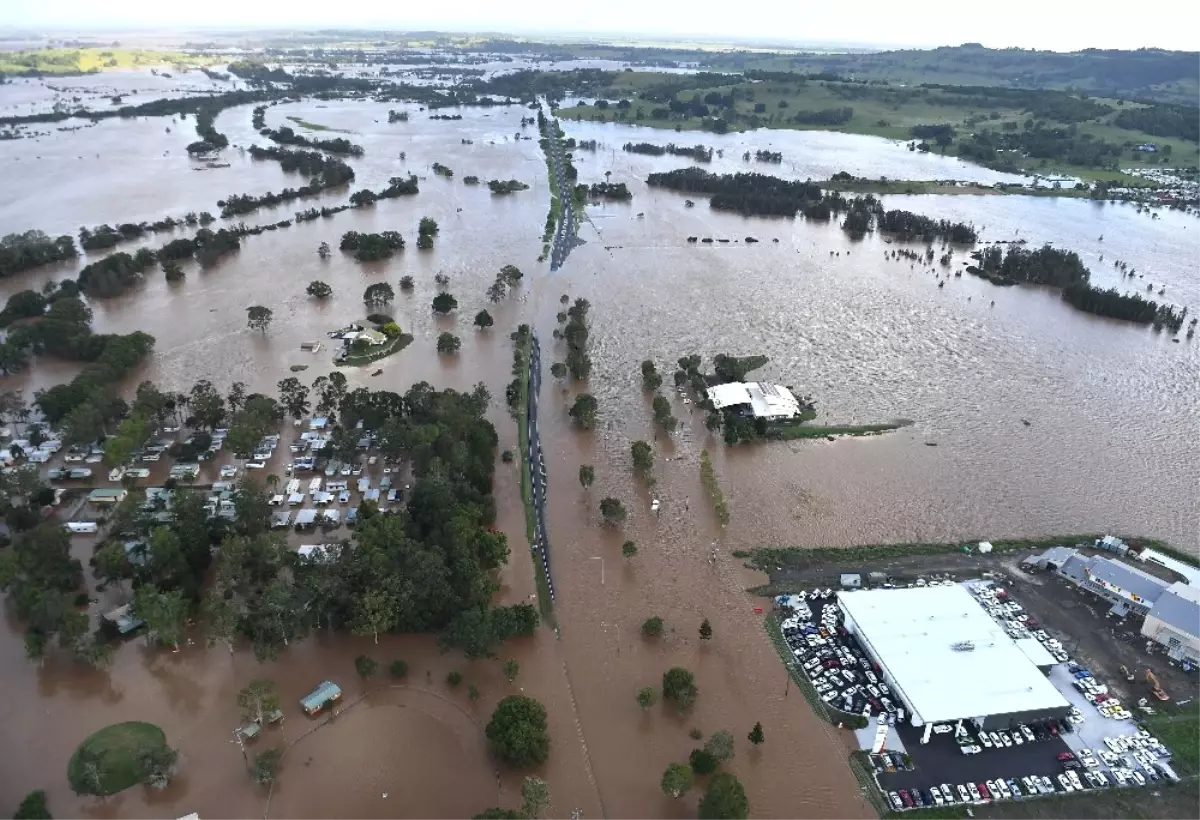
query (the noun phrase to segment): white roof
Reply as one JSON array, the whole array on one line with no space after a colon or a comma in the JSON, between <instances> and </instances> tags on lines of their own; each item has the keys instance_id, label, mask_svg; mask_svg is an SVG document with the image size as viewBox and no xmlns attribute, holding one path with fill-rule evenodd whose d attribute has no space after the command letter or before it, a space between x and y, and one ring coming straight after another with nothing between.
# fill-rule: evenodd
<instances>
[{"instance_id":1,"label":"white roof","mask_svg":"<svg viewBox=\"0 0 1200 820\"><path fill-rule=\"evenodd\" d=\"M860 591L839 596L839 604L856 625L858 637L879 662L905 702L909 704L921 724L1068 707L1067 701L1021 650L960 584L948 586Z\"/></svg>"},{"instance_id":2,"label":"white roof","mask_svg":"<svg viewBox=\"0 0 1200 820\"><path fill-rule=\"evenodd\" d=\"M1051 666L1059 663L1050 653L1042 643L1035 638L1030 637L1015 640L1016 645L1035 666Z\"/></svg>"},{"instance_id":3,"label":"white roof","mask_svg":"<svg viewBox=\"0 0 1200 820\"><path fill-rule=\"evenodd\" d=\"M717 410L732 406L750 404L753 416L767 418L797 416L800 412L799 403L788 388L763 382L739 383L734 382L714 386L707 389L707 396Z\"/></svg>"}]
</instances>

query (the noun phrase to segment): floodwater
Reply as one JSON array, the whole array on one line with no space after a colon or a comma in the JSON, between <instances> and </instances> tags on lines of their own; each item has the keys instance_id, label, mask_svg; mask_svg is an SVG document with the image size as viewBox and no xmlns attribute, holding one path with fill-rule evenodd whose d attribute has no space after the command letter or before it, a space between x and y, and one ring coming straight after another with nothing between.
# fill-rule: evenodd
<instances>
[{"instance_id":1,"label":"floodwater","mask_svg":"<svg viewBox=\"0 0 1200 820\"><path fill-rule=\"evenodd\" d=\"M498 399L510 377L509 330L524 320L538 327L547 365L566 354L551 338L562 293L591 300L593 376L586 388L600 399L600 424L593 434L572 430L565 410L582 386L544 381L540 419L551 487L548 512L559 628L503 649L523 666L515 684L505 682L496 661L466 663L425 637L314 636L264 667L246 653L187 646L177 654L130 643L107 673L84 672L58 657L39 668L25 661L18 623L0 629L0 676L6 687L0 805L14 805L29 788L46 788L55 813L98 817L247 816L268 812L268 792L250 783L231 733L237 722L235 692L256 676L279 681L289 719L257 746L296 741L311 724L294 702L323 678L339 681L351 702L363 691L352 669L356 654L409 661L411 688L378 691L290 748L269 807L270 816L453 816L519 802L520 773L492 771L478 733L499 697L522 688L547 704L554 747L545 771L557 815L684 817L695 812L695 795L672 802L657 787L662 769L694 748L688 729L732 731L739 744L733 762L757 816L868 817L845 760L845 741L791 692L746 587L762 581L730 553L759 544L819 545L1112 530L1153 535L1196 551L1200 441L1194 434L1200 366L1197 344L1075 312L1051 292L994 286L969 276L940 281L923 267L886 259L882 237L850 242L835 225L737 217L644 185L645 173L687 165L682 159L624 154L626 140L724 143L715 171L741 168L745 149L784 150L785 164L754 169L819 178L840 169L867 176L993 179L992 172L917 155L886 141L823 134L682 135L564 122L568 135L603 141L604 151L576 153L581 181L626 182L634 202L590 207L581 245L555 276L536 262L550 196L537 141L514 140L524 108L464 110L462 122L432 121L414 105L409 123L386 123L389 104L307 102L268 109L271 126L293 116L343 130L366 149L354 187L380 188L391 175L421 175L420 195L254 237L210 270L187 265L187 281L170 288L159 274L126 296L93 304L97 332L145 330L158 339L153 359L136 375L181 390L200 377L268 391L298 363L309 380L330 371L329 352L300 353L299 344L362 316L361 291L370 283L415 276L415 293L396 293L395 318L417 340L402 353L348 375L352 385L403 390L417 380L465 390L482 380ZM0 208L0 234L36 228L56 233L87 225L210 210L226 193L276 190L296 180L227 148L229 167L195 172L182 150L190 131L152 119L0 144L0 158L19 203ZM882 437L725 448L679 398L673 402L681 427L670 439L655 432L638 365L652 357L669 380L675 358L691 353L769 354L761 375L812 395L825 423L910 419L914 424ZM973 220L989 239L1024 237L1122 258L1196 310L1198 223L1175 213L1153 220L1128 208L1019 197L927 197L910 199L912 210ZM179 779L162 795L135 788L103 803L71 796L63 772L76 743L96 728L125 718L158 722L184 756ZM361 265L338 252L322 262L315 247L348 231L398 230L411 239L425 214L442 228L434 251L409 247L385 263ZM534 589L514 466L499 465L496 492L513 555L501 575L505 602L527 599ZM639 711L633 694L674 664L695 671L701 695L691 716ZM654 440L661 515L650 514L651 493L631 476L629 443ZM722 531L699 483L698 461L708 447L733 517ZM527 273L516 293L497 306L483 295L497 270L509 262ZM216 124L236 147L254 140L249 107L225 111ZM620 533L600 526L596 503L607 494L623 498L631 518ZM41 364L3 385L31 390L70 375L71 367ZM461 183L463 175L523 180L531 189L505 198ZM460 307L451 318L430 315L436 272L446 272ZM81 261L2 282L0 296L74 273ZM287 219L296 209L344 202L344 191L246 217L249 224ZM266 335L245 329L246 306L272 307L276 318ZM435 335L444 329L463 337L463 352L453 360L435 355ZM483 694L476 704L442 682L457 667ZM651 614L665 618L669 633L658 642L643 642L637 628ZM492 414L504 447L515 446L516 429L497 402ZM319 305L303 295L312 278L329 282L335 296ZM586 492L574 480L580 463L595 464L598 483ZM492 331L476 332L470 318L486 306L496 318ZM755 751L742 738L760 720L768 742ZM731 239L727 245L688 245L688 235ZM715 638L702 646L696 631L707 616ZM430 173L435 160L456 171L449 181ZM620 557L626 538L639 545L632 561ZM1093 263L1098 282L1113 274ZM78 155L69 173L54 168Z\"/></svg>"}]
</instances>

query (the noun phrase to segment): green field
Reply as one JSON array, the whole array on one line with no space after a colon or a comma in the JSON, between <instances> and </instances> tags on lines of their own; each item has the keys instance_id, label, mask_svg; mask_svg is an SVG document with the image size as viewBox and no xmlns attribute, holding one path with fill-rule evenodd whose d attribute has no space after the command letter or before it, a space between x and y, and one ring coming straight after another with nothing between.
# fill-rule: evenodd
<instances>
[{"instance_id":1,"label":"green field","mask_svg":"<svg viewBox=\"0 0 1200 820\"><path fill-rule=\"evenodd\" d=\"M101 790L105 794L113 794L137 784L141 779L141 772L137 760L137 751L144 746L160 746L165 744L165 734L160 728L150 723L138 722L126 722L111 725L99 730L84 740L69 760L67 775L72 787L78 793L92 793L86 782L85 761L89 756L98 763Z\"/></svg>"},{"instance_id":2,"label":"green field","mask_svg":"<svg viewBox=\"0 0 1200 820\"><path fill-rule=\"evenodd\" d=\"M1148 730L1168 747L1173 753L1171 764L1180 776L1200 774L1200 710L1195 709L1193 703L1193 708L1186 712L1171 714L1158 714L1141 719Z\"/></svg>"},{"instance_id":3,"label":"green field","mask_svg":"<svg viewBox=\"0 0 1200 820\"><path fill-rule=\"evenodd\" d=\"M770 128L835 131L916 142L910 133L913 126L946 124L955 128L958 136L945 148L930 143L931 152L956 155L963 139L984 129L999 135L1019 133L1029 125L1073 131L1071 139L1106 142L1122 147L1115 164L1121 169L1194 166L1200 163L1200 143L1178 138L1161 137L1117 126L1114 121L1122 111L1146 108L1143 104L1101 99L1092 101L1112 108L1094 118L1072 123L1052 119L1056 104L1070 101L1060 92L1028 92L1028 98L1010 100L996 94L806 79L799 77L712 85L699 78L637 71L615 73L607 88L593 88L586 98L608 100L607 107L590 104L558 109L562 119L601 122L617 122L675 131ZM1133 182L1133 178L1112 167L1088 166L1057 159L1005 155L1005 162L1024 172L1073 175L1089 180ZM732 106L714 105L708 118L669 110L670 103L700 103L713 93L732 98ZM853 113L842 122L794 122L795 115L820 119L816 115L845 109ZM1158 153L1135 152L1131 147L1144 143L1157 144ZM754 169L769 172L769 167L754 163ZM617 106L622 99L630 101L627 108ZM718 116L723 125L713 125Z\"/></svg>"},{"instance_id":4,"label":"green field","mask_svg":"<svg viewBox=\"0 0 1200 820\"><path fill-rule=\"evenodd\" d=\"M76 74L120 68L146 68L165 65L198 66L219 63L220 59L213 57L203 57L177 52L139 49L103 48L78 48L74 49L34 49L0 54L0 73L18 73L33 70L46 74Z\"/></svg>"},{"instance_id":5,"label":"green field","mask_svg":"<svg viewBox=\"0 0 1200 820\"><path fill-rule=\"evenodd\" d=\"M311 122L295 116L288 116L287 119L300 126L306 129L316 131L327 131L339 133L353 133L347 130L335 128L316 123Z\"/></svg>"}]
</instances>

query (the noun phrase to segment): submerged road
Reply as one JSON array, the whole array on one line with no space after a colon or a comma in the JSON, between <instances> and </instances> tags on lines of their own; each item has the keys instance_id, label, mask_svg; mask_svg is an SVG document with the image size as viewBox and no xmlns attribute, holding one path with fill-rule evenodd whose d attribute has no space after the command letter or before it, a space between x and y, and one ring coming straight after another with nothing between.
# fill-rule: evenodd
<instances>
[{"instance_id":1,"label":"submerged road","mask_svg":"<svg viewBox=\"0 0 1200 820\"><path fill-rule=\"evenodd\" d=\"M544 456L541 448L538 421L538 398L541 383L540 348L537 336L532 334L528 381L527 430L528 450L526 460L530 481L535 521L535 534L531 549L539 555L546 575L551 601L556 597L550 566L548 532L545 519L546 487L546 474Z\"/></svg>"}]
</instances>

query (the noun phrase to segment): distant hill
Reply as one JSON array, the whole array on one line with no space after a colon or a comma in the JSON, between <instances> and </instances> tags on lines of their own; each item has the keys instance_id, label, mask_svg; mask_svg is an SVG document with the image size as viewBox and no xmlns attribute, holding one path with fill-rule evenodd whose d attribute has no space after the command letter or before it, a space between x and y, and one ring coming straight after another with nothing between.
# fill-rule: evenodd
<instances>
[{"instance_id":1,"label":"distant hill","mask_svg":"<svg viewBox=\"0 0 1200 820\"><path fill-rule=\"evenodd\" d=\"M1200 105L1200 53L1146 49L1131 51L1091 49L1069 53L1011 49L988 49L976 43L928 50L904 50L868 53L770 54L739 52L712 55L708 62L714 67L834 73L861 79L917 84L924 83L1061 89L1072 88L1094 95L1150 100L1196 106Z\"/></svg>"}]
</instances>

